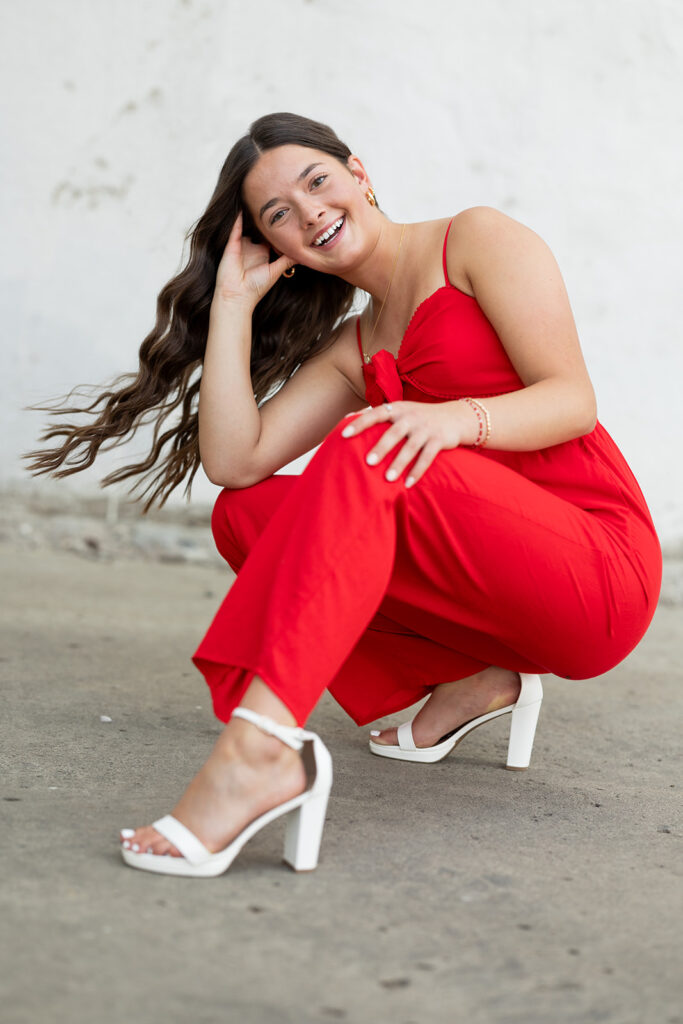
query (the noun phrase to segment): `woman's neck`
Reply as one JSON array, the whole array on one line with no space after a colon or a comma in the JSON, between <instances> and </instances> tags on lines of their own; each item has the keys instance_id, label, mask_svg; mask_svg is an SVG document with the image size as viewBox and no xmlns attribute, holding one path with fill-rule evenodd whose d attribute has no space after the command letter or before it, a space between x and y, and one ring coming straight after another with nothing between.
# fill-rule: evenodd
<instances>
[{"instance_id":1,"label":"woman's neck","mask_svg":"<svg viewBox=\"0 0 683 1024\"><path fill-rule=\"evenodd\" d=\"M374 306L379 309L390 286L394 288L401 273L401 267L405 254L404 250L409 247L411 230L409 225L397 224L383 218L376 242L372 250L362 263L343 276L348 283L370 294Z\"/></svg>"}]
</instances>

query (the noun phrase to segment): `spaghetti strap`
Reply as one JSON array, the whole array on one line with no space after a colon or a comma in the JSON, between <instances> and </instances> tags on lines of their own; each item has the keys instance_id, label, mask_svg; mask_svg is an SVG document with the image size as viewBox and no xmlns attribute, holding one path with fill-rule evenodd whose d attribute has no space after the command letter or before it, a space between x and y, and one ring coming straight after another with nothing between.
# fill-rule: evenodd
<instances>
[{"instance_id":1,"label":"spaghetti strap","mask_svg":"<svg viewBox=\"0 0 683 1024\"><path fill-rule=\"evenodd\" d=\"M445 283L447 286L451 284L448 277L446 255L446 249L449 232L452 224L452 218L448 226L445 234L442 257L444 275Z\"/></svg>"}]
</instances>

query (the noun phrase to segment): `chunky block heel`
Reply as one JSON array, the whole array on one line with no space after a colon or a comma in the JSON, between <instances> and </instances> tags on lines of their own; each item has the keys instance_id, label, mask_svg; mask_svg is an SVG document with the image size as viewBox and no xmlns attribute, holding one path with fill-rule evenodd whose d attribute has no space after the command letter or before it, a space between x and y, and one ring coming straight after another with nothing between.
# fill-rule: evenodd
<instances>
[{"instance_id":1,"label":"chunky block heel","mask_svg":"<svg viewBox=\"0 0 683 1024\"><path fill-rule=\"evenodd\" d=\"M298 871L312 870L317 866L327 804L332 782L332 760L329 752L317 734L298 727L283 726L268 717L238 706L231 715L246 719L301 753L308 780L308 787L304 792L266 812L251 822L221 851L212 854L189 829L170 814L153 822L153 827L173 844L182 856L178 857L139 852L121 846L123 860L130 866L153 872L191 877L214 877L225 872L247 841L268 823L283 815L288 815L284 855L285 861Z\"/></svg>"},{"instance_id":2,"label":"chunky block heel","mask_svg":"<svg viewBox=\"0 0 683 1024\"><path fill-rule=\"evenodd\" d=\"M521 684L520 692L516 703L473 719L454 729L433 746L417 748L412 733L412 720L398 727L398 745L381 744L371 740L369 744L371 752L379 756L424 763L433 763L447 756L468 733L487 722L507 714L512 715L506 767L511 770L524 770L529 764L543 692L542 684L539 675L519 673Z\"/></svg>"},{"instance_id":3,"label":"chunky block heel","mask_svg":"<svg viewBox=\"0 0 683 1024\"><path fill-rule=\"evenodd\" d=\"M317 866L328 799L327 792L312 798L288 814L283 859L296 871L311 871Z\"/></svg>"},{"instance_id":4,"label":"chunky block heel","mask_svg":"<svg viewBox=\"0 0 683 1024\"><path fill-rule=\"evenodd\" d=\"M288 815L283 860L297 871L311 871L317 866L319 853L332 779L332 760L328 750L316 734L310 733L311 738L302 751L303 760L309 774L315 773L315 780L308 794L308 799Z\"/></svg>"},{"instance_id":5,"label":"chunky block heel","mask_svg":"<svg viewBox=\"0 0 683 1024\"><path fill-rule=\"evenodd\" d=\"M511 770L525 770L529 766L536 728L541 705L541 698L523 706L516 705L511 714L511 722L506 769Z\"/></svg>"}]
</instances>

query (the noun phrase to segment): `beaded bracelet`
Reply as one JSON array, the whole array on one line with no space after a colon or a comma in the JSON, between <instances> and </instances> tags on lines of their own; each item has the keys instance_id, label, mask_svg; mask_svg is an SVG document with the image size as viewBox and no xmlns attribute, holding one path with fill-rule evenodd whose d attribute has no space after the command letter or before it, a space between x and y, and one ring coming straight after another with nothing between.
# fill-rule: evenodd
<instances>
[{"instance_id":1,"label":"beaded bracelet","mask_svg":"<svg viewBox=\"0 0 683 1024\"><path fill-rule=\"evenodd\" d=\"M479 423L479 431L476 439L473 443L473 447L484 447L487 443L489 439L491 431L491 421L489 412L483 404L477 400L466 396L463 400L471 405L477 416ZM484 421L480 412L483 412L486 420L486 433L482 441L484 425Z\"/></svg>"}]
</instances>

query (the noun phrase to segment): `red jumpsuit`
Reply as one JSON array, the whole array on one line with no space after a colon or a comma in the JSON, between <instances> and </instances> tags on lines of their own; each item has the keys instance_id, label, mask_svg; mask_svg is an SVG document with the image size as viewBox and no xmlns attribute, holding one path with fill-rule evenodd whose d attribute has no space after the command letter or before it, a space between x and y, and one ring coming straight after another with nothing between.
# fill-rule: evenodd
<instances>
[{"instance_id":1,"label":"red jumpsuit","mask_svg":"<svg viewBox=\"0 0 683 1024\"><path fill-rule=\"evenodd\" d=\"M412 488L403 485L411 465L392 483L383 477L402 441L374 468L364 458L389 425L379 423L348 439L340 436L349 416L332 429L300 475L273 475L251 487L221 491L211 521L218 549L238 575L192 659L209 683L216 717L226 722L255 674L261 676L302 725L326 687L359 726L412 705L440 683L470 676L491 664L526 673L550 673L573 680L598 676L620 663L642 638L654 614L661 584L662 552L645 499L620 450L599 422L590 434L536 451L504 451L464 447L441 451ZM494 330L474 298L448 283L444 245L444 284L418 306L403 337L397 358L384 349L363 365L368 404L405 400L430 402L504 394L524 387Z\"/></svg>"}]
</instances>

